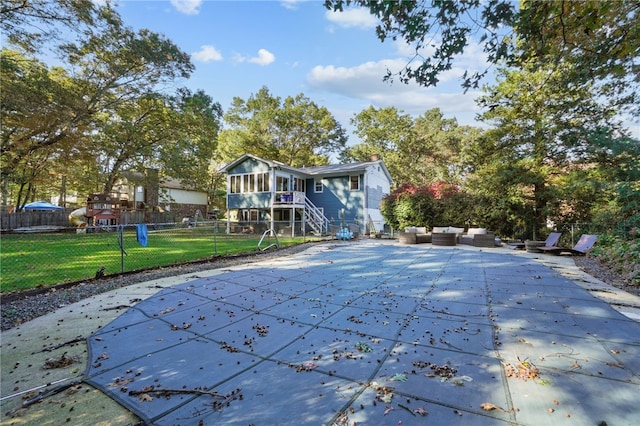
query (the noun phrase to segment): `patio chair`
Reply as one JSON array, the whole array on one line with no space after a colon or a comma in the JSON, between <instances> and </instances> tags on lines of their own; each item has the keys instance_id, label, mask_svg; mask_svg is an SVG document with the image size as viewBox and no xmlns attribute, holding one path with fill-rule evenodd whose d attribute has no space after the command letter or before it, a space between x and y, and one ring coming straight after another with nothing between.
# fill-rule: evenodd
<instances>
[{"instance_id":1,"label":"patio chair","mask_svg":"<svg viewBox=\"0 0 640 426\"><path fill-rule=\"evenodd\" d=\"M545 245L539 248L549 248L556 247L557 243L558 243L561 236L561 233L557 232L553 232L549 234L549 235L545 241Z\"/></svg>"},{"instance_id":2,"label":"patio chair","mask_svg":"<svg viewBox=\"0 0 640 426\"><path fill-rule=\"evenodd\" d=\"M559 255L563 253L569 253L573 255L585 255L593 246L597 240L597 235L583 234L573 248L559 247L540 247L539 249L544 252Z\"/></svg>"},{"instance_id":3,"label":"patio chair","mask_svg":"<svg viewBox=\"0 0 640 426\"><path fill-rule=\"evenodd\" d=\"M544 242L544 244L537 243L537 244L530 243L531 248L535 246L535 248L548 247L548 248L555 247L561 237L561 233L557 232L551 232L547 238ZM522 242L520 243L508 243L508 246L519 249L525 249L527 244Z\"/></svg>"}]
</instances>

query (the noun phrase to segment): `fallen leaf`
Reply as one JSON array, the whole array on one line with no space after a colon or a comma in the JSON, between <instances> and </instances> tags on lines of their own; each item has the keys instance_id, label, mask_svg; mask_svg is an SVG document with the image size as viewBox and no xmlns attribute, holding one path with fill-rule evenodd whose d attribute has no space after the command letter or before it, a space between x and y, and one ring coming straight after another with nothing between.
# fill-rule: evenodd
<instances>
[{"instance_id":1,"label":"fallen leaf","mask_svg":"<svg viewBox=\"0 0 640 426\"><path fill-rule=\"evenodd\" d=\"M480 406L483 410L488 411L498 410L503 412L507 412L504 409L494 404L490 403L482 403Z\"/></svg>"},{"instance_id":2,"label":"fallen leaf","mask_svg":"<svg viewBox=\"0 0 640 426\"><path fill-rule=\"evenodd\" d=\"M407 376L404 374L398 373L394 375L390 380L394 381L407 382L408 380Z\"/></svg>"},{"instance_id":3,"label":"fallen leaf","mask_svg":"<svg viewBox=\"0 0 640 426\"><path fill-rule=\"evenodd\" d=\"M146 393L139 395L138 400L141 402L149 402L153 400L153 397Z\"/></svg>"},{"instance_id":4,"label":"fallen leaf","mask_svg":"<svg viewBox=\"0 0 640 426\"><path fill-rule=\"evenodd\" d=\"M424 416L428 415L428 413L424 408L420 407L413 410L414 413L419 415Z\"/></svg>"}]
</instances>

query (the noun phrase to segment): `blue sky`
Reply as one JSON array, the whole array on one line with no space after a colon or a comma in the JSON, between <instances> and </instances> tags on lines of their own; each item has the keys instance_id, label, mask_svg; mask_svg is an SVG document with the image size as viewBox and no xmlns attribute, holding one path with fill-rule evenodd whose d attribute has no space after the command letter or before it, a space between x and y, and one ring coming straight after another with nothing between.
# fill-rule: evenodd
<instances>
[{"instance_id":1,"label":"blue sky","mask_svg":"<svg viewBox=\"0 0 640 426\"><path fill-rule=\"evenodd\" d=\"M459 124L481 126L473 119L479 111L473 99L481 93L469 91L464 95L459 79L465 68L484 69L484 59L478 46L474 45L459 63L460 67L444 74L437 88L422 88L415 84L385 83L382 79L388 68L393 71L401 69L413 55L406 45L388 40L383 43L375 36L376 19L363 10L335 13L325 10L322 1L288 1L148 0L120 0L117 8L127 26L137 29L144 28L163 34L191 56L196 69L188 81L176 82L193 90L202 89L227 111L234 96L246 100L265 85L273 96L284 98L302 93L318 105L326 107L349 133L350 144L357 141L348 122L355 114L371 106L378 108L391 106L417 117L432 108L439 107L446 118L456 118Z\"/></svg>"}]
</instances>

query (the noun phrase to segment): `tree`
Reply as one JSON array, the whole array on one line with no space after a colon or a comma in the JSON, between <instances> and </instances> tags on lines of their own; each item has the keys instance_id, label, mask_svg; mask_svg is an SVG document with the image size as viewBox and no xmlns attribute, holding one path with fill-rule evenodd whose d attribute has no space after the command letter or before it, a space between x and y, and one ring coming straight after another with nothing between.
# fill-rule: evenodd
<instances>
[{"instance_id":1,"label":"tree","mask_svg":"<svg viewBox=\"0 0 640 426\"><path fill-rule=\"evenodd\" d=\"M411 184L402 184L395 189L392 193L382 199L381 204L381 213L387 224L396 229L403 229L410 226L423 226L429 228L434 226L433 218L435 214L435 197L430 187L424 186L419 187Z\"/></svg>"},{"instance_id":2,"label":"tree","mask_svg":"<svg viewBox=\"0 0 640 426\"><path fill-rule=\"evenodd\" d=\"M372 155L377 154L383 159L390 174L395 182L404 183L417 183L414 175L412 166L414 162L407 154L403 147L412 145L415 138L413 119L408 114L404 114L393 107L382 108L378 109L372 106L356 114L351 120L351 124L355 126L354 132L362 142L346 148L339 156L342 162L357 161L370 161Z\"/></svg>"},{"instance_id":3,"label":"tree","mask_svg":"<svg viewBox=\"0 0 640 426\"><path fill-rule=\"evenodd\" d=\"M372 154L380 154L394 181L400 184L407 183L419 186L441 181L459 184L463 182L469 167L467 149L479 136L482 130L468 126L459 126L455 118L446 119L438 108L428 110L416 120L392 107L378 109L370 107L356 115L350 122L356 126L355 132L363 142L346 149L341 156L341 160L351 160L368 161Z\"/></svg>"},{"instance_id":4,"label":"tree","mask_svg":"<svg viewBox=\"0 0 640 426\"><path fill-rule=\"evenodd\" d=\"M486 111L481 117L496 127L488 132L475 161L479 166L471 183L475 189L496 200L501 197L506 197L514 215L526 219L526 223L517 225L538 234L546 225L546 219L557 214L557 191L553 184L554 180L578 164L590 161L589 151L591 146L588 136L600 128L615 128L616 124L611 118L614 112L597 104L595 94L585 86L576 86L569 91L564 84L564 67L550 69L541 68L520 71L500 70L499 84L492 88L484 88L487 94L478 100ZM484 167L480 161L480 157L485 159Z\"/></svg>"},{"instance_id":5,"label":"tree","mask_svg":"<svg viewBox=\"0 0 640 426\"><path fill-rule=\"evenodd\" d=\"M155 90L167 83L174 84L176 78L187 78L193 69L189 56L167 39L146 29L136 32L124 26L116 12L107 7L100 9L100 25L86 29L81 40L59 46L60 58L68 68L74 70L73 78L60 67L49 69L39 61L26 57L15 51L2 50L2 81L3 129L0 156L2 163L2 187L5 201L11 171L17 170L36 154L57 152L63 159L70 150L84 150L89 136L99 131L98 127L125 110L140 100L152 98ZM8 95L17 95L17 100L11 99Z\"/></svg>"},{"instance_id":6,"label":"tree","mask_svg":"<svg viewBox=\"0 0 640 426\"><path fill-rule=\"evenodd\" d=\"M42 49L45 42L57 39L62 29L68 32L79 34L99 24L102 19L101 14L103 9L95 2L87 0L0 0L0 19L2 31L11 45L18 46L26 52L33 53Z\"/></svg>"},{"instance_id":7,"label":"tree","mask_svg":"<svg viewBox=\"0 0 640 426\"><path fill-rule=\"evenodd\" d=\"M460 126L455 118L446 118L437 107L427 111L415 120L415 132L417 136L414 146L405 147L406 152L413 157L417 167L415 175L422 177L422 184L440 182L445 182L460 185L464 183L470 170L469 153L470 149L482 133L481 129L470 126Z\"/></svg>"},{"instance_id":8,"label":"tree","mask_svg":"<svg viewBox=\"0 0 640 426\"><path fill-rule=\"evenodd\" d=\"M605 222L613 219L618 224L626 222L632 227L640 228L640 140L625 136L618 136L609 129L601 129L601 132L595 132L589 136L591 143L591 159L594 171L598 176L598 183L602 188L602 193L609 195L598 203L593 203L590 208L591 217L597 222Z\"/></svg>"},{"instance_id":9,"label":"tree","mask_svg":"<svg viewBox=\"0 0 640 426\"><path fill-rule=\"evenodd\" d=\"M388 39L395 41L401 40L414 48L415 53L402 70L388 70L384 79L390 81L397 77L403 84L413 80L424 86L436 86L442 73L452 69L456 56L462 55L470 43L471 37L479 35L490 64L500 63L514 55L514 47L508 33L500 29L513 27L517 20L517 12L512 1L506 0L493 0L486 2L479 0L453 1L409 1L325 0L325 7L330 10L341 11L350 6L366 8L381 21L376 28L376 35L383 42ZM487 73L487 69L478 71L465 71L463 78L463 88L478 87L479 82Z\"/></svg>"},{"instance_id":10,"label":"tree","mask_svg":"<svg viewBox=\"0 0 640 426\"><path fill-rule=\"evenodd\" d=\"M160 154L160 159L165 174L182 180L191 184L194 188L206 191L212 197L216 188L215 182L218 175L217 170L211 166L217 157L216 151L219 131L221 127L223 113L222 106L201 90L193 93L187 89L180 89L176 96L172 98L172 107L175 119L170 124L175 132L175 136L161 145Z\"/></svg>"},{"instance_id":11,"label":"tree","mask_svg":"<svg viewBox=\"0 0 640 426\"><path fill-rule=\"evenodd\" d=\"M566 80L575 84L598 84L602 92L614 97L616 105L626 105L638 112L638 83L640 79L640 70L637 65L640 48L640 3L632 0L602 0L556 1L522 0L517 11L513 0L415 1L324 0L328 10L341 11L350 6L366 8L381 21L375 31L380 40L401 40L414 48L415 53L402 70L388 70L385 80L393 80L395 75L401 82L415 81L423 86L436 86L442 73L452 69L455 58L463 54L473 38L478 37L488 64L519 68L529 64L541 66L573 64L572 73ZM462 86L466 89L478 86L480 81L487 73L487 69L478 71L466 70L462 78Z\"/></svg>"},{"instance_id":12,"label":"tree","mask_svg":"<svg viewBox=\"0 0 640 426\"><path fill-rule=\"evenodd\" d=\"M640 103L638 89L640 81L640 70L637 65L640 57L640 2L629 0L537 1L527 0L521 9L515 30L518 36L518 52L517 63L522 64L536 63L538 67L551 68L562 67L565 87L591 85L596 92L606 99L609 105L619 108L627 108L637 115L640 111Z\"/></svg>"},{"instance_id":13,"label":"tree","mask_svg":"<svg viewBox=\"0 0 640 426\"><path fill-rule=\"evenodd\" d=\"M474 196L461 190L455 185L444 182L436 182L432 184L420 186L409 184L402 184L382 200L381 207L381 213L389 225L396 229L403 229L410 226L423 226L429 229L435 226L466 226L478 223L482 223L479 219L474 208L476 204Z\"/></svg>"},{"instance_id":14,"label":"tree","mask_svg":"<svg viewBox=\"0 0 640 426\"><path fill-rule=\"evenodd\" d=\"M325 107L320 107L301 94L283 99L272 96L266 87L262 87L257 94L253 95L246 101L237 97L233 99L232 106L223 117L228 127L220 133L219 143L220 153L223 160L230 161L243 154L248 153L270 160L276 160L295 167L329 164L329 154L335 153L344 148L346 141L345 131Z\"/></svg>"},{"instance_id":15,"label":"tree","mask_svg":"<svg viewBox=\"0 0 640 426\"><path fill-rule=\"evenodd\" d=\"M143 173L148 168L155 168L161 170L160 177L166 176L180 179L191 184L196 189L207 190L209 183L209 166L214 155L222 112L221 107L203 92L192 93L186 89L181 89L176 96L170 97L157 94L151 94L121 106L113 116L105 116L105 120L99 127L101 131L92 137L91 146L101 170L103 186L101 192L111 192L114 185L122 176L123 171L136 170Z\"/></svg>"},{"instance_id":16,"label":"tree","mask_svg":"<svg viewBox=\"0 0 640 426\"><path fill-rule=\"evenodd\" d=\"M79 101L75 87L75 81L61 68L48 69L43 63L35 59L28 58L16 51L3 49L0 55L0 76L2 83L2 92L0 98L1 130L0 160L2 164L0 179L2 183L3 202L7 202L8 186L11 181L23 189L30 184L25 179L36 180L45 169L44 162L54 159L62 152L71 150L79 141L82 135L90 130L90 124L83 119L78 110L77 105ZM15 202L18 206L28 199L22 197L23 191L19 190ZM72 133L61 129L73 129Z\"/></svg>"},{"instance_id":17,"label":"tree","mask_svg":"<svg viewBox=\"0 0 640 426\"><path fill-rule=\"evenodd\" d=\"M110 193L124 170L135 170L142 171L146 168L159 168L159 153L163 142L172 141L178 132L174 132L172 112L165 97L155 94L150 95L121 104L114 114L104 115L104 121L98 124L100 131L90 138L90 147L94 154L96 163L100 169L100 176L99 181L103 184L99 192Z\"/></svg>"}]
</instances>

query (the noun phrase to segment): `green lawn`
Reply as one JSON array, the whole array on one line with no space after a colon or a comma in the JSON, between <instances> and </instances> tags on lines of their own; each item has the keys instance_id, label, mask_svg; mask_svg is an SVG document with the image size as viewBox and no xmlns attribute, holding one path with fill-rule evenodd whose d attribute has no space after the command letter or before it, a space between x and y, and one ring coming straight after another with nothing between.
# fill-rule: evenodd
<instances>
[{"instance_id":1,"label":"green lawn","mask_svg":"<svg viewBox=\"0 0 640 426\"><path fill-rule=\"evenodd\" d=\"M260 236L214 234L213 228L185 228L149 232L147 247L141 247L136 238L135 230L129 229L122 234L124 253L120 249L118 233L107 232L84 234L60 233L4 234L0 241L0 291L4 293L93 278L98 269L105 266L105 275L210 258L215 256L253 252L258 250L257 246ZM291 245L303 242L305 238L279 238L282 246ZM263 241L262 248L275 240Z\"/></svg>"}]
</instances>

